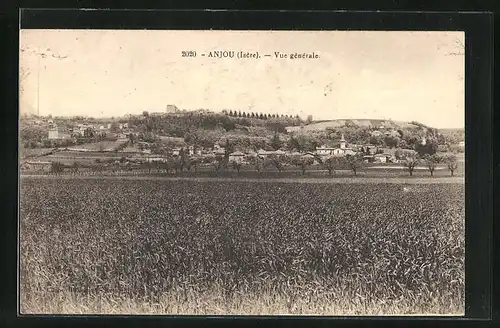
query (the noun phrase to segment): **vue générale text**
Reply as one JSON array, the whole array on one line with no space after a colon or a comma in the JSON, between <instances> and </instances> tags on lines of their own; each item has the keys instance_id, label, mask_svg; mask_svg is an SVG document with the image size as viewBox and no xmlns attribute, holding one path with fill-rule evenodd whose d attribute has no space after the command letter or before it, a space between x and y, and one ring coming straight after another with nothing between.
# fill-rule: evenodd
<instances>
[{"instance_id":1,"label":"vue g\u00e9n\u00e9rale text","mask_svg":"<svg viewBox=\"0 0 500 328\"><path fill-rule=\"evenodd\" d=\"M315 52L290 52L292 53L284 52L260 53L257 51L253 52L249 51L242 51L222 50L217 51L212 51L200 53L201 57L226 59L258 59L262 58L283 59L319 59L319 54ZM181 53L182 57L196 57L198 56L197 52L193 50L183 51Z\"/></svg>"}]
</instances>

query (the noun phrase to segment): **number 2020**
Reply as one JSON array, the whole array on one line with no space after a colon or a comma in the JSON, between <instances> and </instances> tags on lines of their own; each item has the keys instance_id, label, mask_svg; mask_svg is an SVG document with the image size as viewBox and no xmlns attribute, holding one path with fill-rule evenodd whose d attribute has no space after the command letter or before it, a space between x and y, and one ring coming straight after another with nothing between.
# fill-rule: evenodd
<instances>
[{"instance_id":1,"label":"number 2020","mask_svg":"<svg viewBox=\"0 0 500 328\"><path fill-rule=\"evenodd\" d=\"M196 57L196 52L194 51L182 51L182 57Z\"/></svg>"}]
</instances>

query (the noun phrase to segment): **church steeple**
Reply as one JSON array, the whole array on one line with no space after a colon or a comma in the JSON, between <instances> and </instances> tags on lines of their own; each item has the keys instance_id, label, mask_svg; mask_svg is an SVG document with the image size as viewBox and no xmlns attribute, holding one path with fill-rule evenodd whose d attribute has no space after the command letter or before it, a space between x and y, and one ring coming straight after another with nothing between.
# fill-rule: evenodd
<instances>
[{"instance_id":1,"label":"church steeple","mask_svg":"<svg viewBox=\"0 0 500 328\"><path fill-rule=\"evenodd\" d=\"M346 148L346 141L344 137L344 135L343 133L340 141L340 148L342 149Z\"/></svg>"}]
</instances>

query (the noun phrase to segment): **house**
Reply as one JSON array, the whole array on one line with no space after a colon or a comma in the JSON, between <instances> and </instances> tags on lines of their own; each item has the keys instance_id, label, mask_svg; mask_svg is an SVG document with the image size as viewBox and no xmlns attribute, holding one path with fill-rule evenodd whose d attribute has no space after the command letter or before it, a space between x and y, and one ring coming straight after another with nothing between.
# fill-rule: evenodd
<instances>
[{"instance_id":1,"label":"house","mask_svg":"<svg viewBox=\"0 0 500 328\"><path fill-rule=\"evenodd\" d=\"M225 148L221 148L223 147L213 150L213 154L217 156L225 156Z\"/></svg>"},{"instance_id":2,"label":"house","mask_svg":"<svg viewBox=\"0 0 500 328\"><path fill-rule=\"evenodd\" d=\"M378 147L377 146L369 145L364 145L366 146L362 146L360 149L361 152L368 155L373 155L377 153L378 149Z\"/></svg>"},{"instance_id":3,"label":"house","mask_svg":"<svg viewBox=\"0 0 500 328\"><path fill-rule=\"evenodd\" d=\"M234 161L240 163L243 161L245 154L239 151L235 151L237 152L230 153L229 156L229 161Z\"/></svg>"},{"instance_id":4,"label":"house","mask_svg":"<svg viewBox=\"0 0 500 328\"><path fill-rule=\"evenodd\" d=\"M374 162L379 163L387 163L388 157L390 157L390 155L386 154L375 154L374 156L373 154Z\"/></svg>"},{"instance_id":5,"label":"house","mask_svg":"<svg viewBox=\"0 0 500 328\"><path fill-rule=\"evenodd\" d=\"M124 129L128 129L129 126L128 123L123 123L122 126Z\"/></svg>"},{"instance_id":6,"label":"house","mask_svg":"<svg viewBox=\"0 0 500 328\"><path fill-rule=\"evenodd\" d=\"M104 130L105 128L105 126L104 125L100 125L99 128L99 130Z\"/></svg>"},{"instance_id":7,"label":"house","mask_svg":"<svg viewBox=\"0 0 500 328\"><path fill-rule=\"evenodd\" d=\"M191 156L195 154L195 148L192 144L191 146L189 146L187 150L188 150L188 154Z\"/></svg>"},{"instance_id":8,"label":"house","mask_svg":"<svg viewBox=\"0 0 500 328\"><path fill-rule=\"evenodd\" d=\"M111 129L112 125L113 124L109 123L107 125L107 129Z\"/></svg>"},{"instance_id":9,"label":"house","mask_svg":"<svg viewBox=\"0 0 500 328\"><path fill-rule=\"evenodd\" d=\"M373 163L375 160L374 155L364 155L363 157L363 161L367 163Z\"/></svg>"},{"instance_id":10,"label":"house","mask_svg":"<svg viewBox=\"0 0 500 328\"><path fill-rule=\"evenodd\" d=\"M321 156L333 155L333 153L336 148L337 147L330 147L326 145L319 146L321 147L316 148L316 153Z\"/></svg>"},{"instance_id":11,"label":"house","mask_svg":"<svg viewBox=\"0 0 500 328\"><path fill-rule=\"evenodd\" d=\"M261 157L262 158L266 158L272 155L275 155L275 152L273 151L268 151L261 149L260 148L257 152L257 156Z\"/></svg>"}]
</instances>

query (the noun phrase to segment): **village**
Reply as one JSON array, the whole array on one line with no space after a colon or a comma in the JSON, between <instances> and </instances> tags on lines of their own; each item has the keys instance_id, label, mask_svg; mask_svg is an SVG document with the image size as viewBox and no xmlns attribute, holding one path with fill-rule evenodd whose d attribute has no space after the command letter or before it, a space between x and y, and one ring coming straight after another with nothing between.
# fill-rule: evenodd
<instances>
[{"instance_id":1,"label":"village","mask_svg":"<svg viewBox=\"0 0 500 328\"><path fill-rule=\"evenodd\" d=\"M287 126L282 133L269 132L269 142L253 144L244 144L233 142L229 134L222 134L211 143L203 142L185 137L158 135L145 128L153 120L164 122L171 122L176 119L186 119L194 115L210 119L214 118L226 120L238 115L237 123L244 114L224 111L221 115L207 110L190 111L180 110L174 105L168 105L166 112L145 112L140 117L129 115L120 118L104 119L91 119L84 117L60 118L29 116L21 118L21 126L28 137L22 138L20 148L21 157L20 166L22 171L52 172L56 163L61 169L72 168L102 170L113 166L133 168L143 167L149 163L163 163L181 161L189 168L191 163L199 167L217 165L239 168L243 166L256 165L256 161L262 160L264 166L274 166L270 162L281 162L280 166L276 166L281 172L281 166L306 166L320 165L330 158L342 159L353 158L360 164L373 165L389 165L402 164L409 157L416 157L420 154L414 149L397 147L380 144L352 142L341 133L339 138L332 138L321 144L302 146L300 140L309 138L308 124L297 118L269 115L269 120L292 119L294 126ZM393 127L381 125L370 128L370 140L399 140L404 132ZM262 122L267 119L267 115L252 114L251 122ZM423 136L415 143L422 148L427 146L427 138ZM462 140L457 146L462 149L466 146ZM272 138L277 138L278 142L273 142Z\"/></svg>"}]
</instances>

